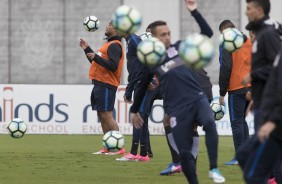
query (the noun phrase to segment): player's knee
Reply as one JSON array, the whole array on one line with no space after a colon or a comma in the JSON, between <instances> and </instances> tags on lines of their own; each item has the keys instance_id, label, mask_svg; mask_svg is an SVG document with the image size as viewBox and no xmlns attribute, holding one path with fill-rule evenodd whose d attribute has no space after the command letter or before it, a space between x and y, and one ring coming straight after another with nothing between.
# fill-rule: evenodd
<instances>
[{"instance_id":1,"label":"player's knee","mask_svg":"<svg viewBox=\"0 0 282 184\"><path fill-rule=\"evenodd\" d=\"M193 161L194 161L194 158L191 152L185 152L187 151L183 152L180 152L179 155L182 161L186 163Z\"/></svg>"},{"instance_id":2,"label":"player's knee","mask_svg":"<svg viewBox=\"0 0 282 184\"><path fill-rule=\"evenodd\" d=\"M208 120L203 126L203 130L206 132L207 131L214 131L215 130L216 132L216 125L213 119Z\"/></svg>"},{"instance_id":3,"label":"player's knee","mask_svg":"<svg viewBox=\"0 0 282 184\"><path fill-rule=\"evenodd\" d=\"M111 112L98 112L98 116L101 122L109 122L112 117Z\"/></svg>"},{"instance_id":4,"label":"player's knee","mask_svg":"<svg viewBox=\"0 0 282 184\"><path fill-rule=\"evenodd\" d=\"M264 182L257 178L252 176L251 175L250 177L248 172L246 173L244 173L244 180L245 180L247 184L263 184Z\"/></svg>"},{"instance_id":5,"label":"player's knee","mask_svg":"<svg viewBox=\"0 0 282 184\"><path fill-rule=\"evenodd\" d=\"M166 114L165 113L163 123L164 127L166 127L170 126L170 117Z\"/></svg>"}]
</instances>

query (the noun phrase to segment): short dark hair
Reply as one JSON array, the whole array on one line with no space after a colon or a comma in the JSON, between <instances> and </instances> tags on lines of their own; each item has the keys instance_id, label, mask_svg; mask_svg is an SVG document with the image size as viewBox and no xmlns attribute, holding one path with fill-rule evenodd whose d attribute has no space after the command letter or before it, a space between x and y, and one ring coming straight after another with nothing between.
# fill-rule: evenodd
<instances>
[{"instance_id":1,"label":"short dark hair","mask_svg":"<svg viewBox=\"0 0 282 184\"><path fill-rule=\"evenodd\" d=\"M159 26L163 26L168 24L164 21L158 20L160 21L151 22L153 23L149 24L148 28L150 25L151 32L154 36L156 32L156 27Z\"/></svg>"},{"instance_id":2,"label":"short dark hair","mask_svg":"<svg viewBox=\"0 0 282 184\"><path fill-rule=\"evenodd\" d=\"M235 26L233 22L229 20L225 20L221 22L219 26L219 30L221 33L224 29L229 28L235 28Z\"/></svg>"},{"instance_id":3,"label":"short dark hair","mask_svg":"<svg viewBox=\"0 0 282 184\"><path fill-rule=\"evenodd\" d=\"M255 3L255 4L263 9L265 15L269 15L271 6L270 4L270 0L246 0L247 3L251 3L251 2Z\"/></svg>"},{"instance_id":4,"label":"short dark hair","mask_svg":"<svg viewBox=\"0 0 282 184\"><path fill-rule=\"evenodd\" d=\"M146 29L146 32L151 32L151 26L152 23L148 25ZM148 31L149 29L150 31Z\"/></svg>"}]
</instances>

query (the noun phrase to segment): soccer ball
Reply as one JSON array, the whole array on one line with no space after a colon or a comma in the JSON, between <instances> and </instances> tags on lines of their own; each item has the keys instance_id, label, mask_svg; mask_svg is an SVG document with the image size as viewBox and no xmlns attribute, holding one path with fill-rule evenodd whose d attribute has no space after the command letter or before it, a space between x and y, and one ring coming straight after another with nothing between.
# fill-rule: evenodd
<instances>
[{"instance_id":1,"label":"soccer ball","mask_svg":"<svg viewBox=\"0 0 282 184\"><path fill-rule=\"evenodd\" d=\"M107 150L111 152L115 152L122 149L124 146L124 138L122 134L118 131L112 130L114 131L108 131L103 137L103 147L107 149Z\"/></svg>"},{"instance_id":2,"label":"soccer ball","mask_svg":"<svg viewBox=\"0 0 282 184\"><path fill-rule=\"evenodd\" d=\"M188 36L182 41L181 42L178 50L181 58L186 65L192 68L197 69L203 68L205 66L211 61L214 55L215 51L214 47L211 41L208 37L198 33L195 33Z\"/></svg>"},{"instance_id":3,"label":"soccer ball","mask_svg":"<svg viewBox=\"0 0 282 184\"><path fill-rule=\"evenodd\" d=\"M144 32L140 34L140 37L142 41L143 41L153 36L152 35L150 32Z\"/></svg>"},{"instance_id":4,"label":"soccer ball","mask_svg":"<svg viewBox=\"0 0 282 184\"><path fill-rule=\"evenodd\" d=\"M114 28L122 35L127 35L136 32L140 27L142 22L142 18L140 12L134 8L126 5L121 5L123 6L118 7L114 13L112 17L112 23Z\"/></svg>"},{"instance_id":5,"label":"soccer ball","mask_svg":"<svg viewBox=\"0 0 282 184\"><path fill-rule=\"evenodd\" d=\"M158 39L154 37L151 37L139 43L138 47L137 48L137 56L138 58L144 65L149 66L155 66L161 62L165 57L166 53L166 49L164 44Z\"/></svg>"},{"instance_id":6,"label":"soccer ball","mask_svg":"<svg viewBox=\"0 0 282 184\"><path fill-rule=\"evenodd\" d=\"M219 120L223 118L225 113L225 109L224 106L220 105L222 104L216 103L213 102L211 105L211 108L214 115L214 119L217 120Z\"/></svg>"},{"instance_id":7,"label":"soccer ball","mask_svg":"<svg viewBox=\"0 0 282 184\"><path fill-rule=\"evenodd\" d=\"M243 35L240 31L235 28L228 28L224 30L220 36L220 44L223 48L229 52L233 52L237 50L242 47L243 43L244 43L244 39Z\"/></svg>"},{"instance_id":8,"label":"soccer ball","mask_svg":"<svg viewBox=\"0 0 282 184\"><path fill-rule=\"evenodd\" d=\"M100 24L100 23L99 19L95 16L89 16L85 18L83 22L83 24L86 30L90 32L94 32L95 31L99 28Z\"/></svg>"},{"instance_id":9,"label":"soccer ball","mask_svg":"<svg viewBox=\"0 0 282 184\"><path fill-rule=\"evenodd\" d=\"M11 136L11 137L15 138L19 138L23 137L27 129L27 127L26 123L22 120L18 118L16 118L12 120L7 127L8 130Z\"/></svg>"}]
</instances>

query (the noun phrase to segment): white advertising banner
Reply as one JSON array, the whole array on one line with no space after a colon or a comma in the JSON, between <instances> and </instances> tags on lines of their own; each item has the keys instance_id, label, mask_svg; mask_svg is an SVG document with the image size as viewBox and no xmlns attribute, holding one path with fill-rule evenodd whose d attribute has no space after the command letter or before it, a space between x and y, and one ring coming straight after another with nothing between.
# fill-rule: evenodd
<instances>
[{"instance_id":1,"label":"white advertising banner","mask_svg":"<svg viewBox=\"0 0 282 184\"><path fill-rule=\"evenodd\" d=\"M93 85L10 85L0 85L0 134L4 134L7 133L7 125L14 116L22 119L28 124L28 129L27 134L103 134L101 126L95 111L92 111L90 104L90 95ZM125 103L123 100L125 86L120 86L117 92L115 105L114 116L120 128L121 133L126 134L132 134L132 126L129 122L129 112L130 104ZM164 112L161 100L156 100L153 106L151 114L149 118L149 129L151 135L162 135L164 132L162 121ZM232 135L228 111L226 107L226 113L223 119L219 121L216 121L217 128L219 135ZM253 132L253 119L251 115L246 118L251 132ZM218 85L213 86L214 100L218 99ZM199 133L203 134L202 128L199 128ZM186 115L190 115L188 111Z\"/></svg>"}]
</instances>

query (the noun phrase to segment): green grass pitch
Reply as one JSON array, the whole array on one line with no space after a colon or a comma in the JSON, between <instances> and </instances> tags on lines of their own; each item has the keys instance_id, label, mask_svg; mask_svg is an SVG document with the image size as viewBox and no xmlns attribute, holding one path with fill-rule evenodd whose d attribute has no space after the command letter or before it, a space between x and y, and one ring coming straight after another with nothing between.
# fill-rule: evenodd
<instances>
[{"instance_id":1,"label":"green grass pitch","mask_svg":"<svg viewBox=\"0 0 282 184\"><path fill-rule=\"evenodd\" d=\"M181 184L187 183L183 173L175 174L171 176L160 176L159 172L167 167L171 160L165 136L151 136L151 143L154 156L150 161L145 163L137 162L118 162L114 160L119 156L99 155L93 155L92 152L99 150L102 145L102 135L26 135L22 138L18 139L14 139L7 135L0 135L0 183L3 184L80 184L114 184L118 183L127 184L170 184L174 183ZM218 165L220 170L226 179L226 184L243 184L242 173L239 166L225 166L221 163L228 161L233 157L234 151L232 137L219 137L219 146ZM204 137L200 137L200 148L198 160L198 168L197 170L200 184L209 184L213 183L208 177L208 165L206 149L204 142ZM129 151L131 144L131 136L126 136L126 150Z\"/></svg>"}]
</instances>

